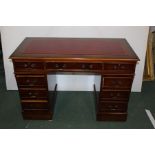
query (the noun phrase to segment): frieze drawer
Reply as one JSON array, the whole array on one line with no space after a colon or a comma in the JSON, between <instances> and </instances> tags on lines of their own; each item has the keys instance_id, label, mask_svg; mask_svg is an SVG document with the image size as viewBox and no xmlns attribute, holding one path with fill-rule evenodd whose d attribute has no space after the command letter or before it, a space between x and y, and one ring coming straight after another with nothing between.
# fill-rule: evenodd
<instances>
[{"instance_id":1,"label":"frieze drawer","mask_svg":"<svg viewBox=\"0 0 155 155\"><path fill-rule=\"evenodd\" d=\"M44 69L44 64L41 62L25 62L21 61L23 62L14 61L14 64L15 72L21 71L19 72L28 71L39 71Z\"/></svg>"},{"instance_id":2,"label":"frieze drawer","mask_svg":"<svg viewBox=\"0 0 155 155\"><path fill-rule=\"evenodd\" d=\"M135 64L131 64L117 63L104 63L104 72L107 73L117 73L118 74L120 73L123 74L121 73L126 74L134 74L135 70Z\"/></svg>"},{"instance_id":3,"label":"frieze drawer","mask_svg":"<svg viewBox=\"0 0 155 155\"><path fill-rule=\"evenodd\" d=\"M87 71L92 70L101 70L102 68L102 64L96 63L58 63L60 62L56 63L57 62L53 63L49 62L49 64L47 61L46 65L46 69L51 70L59 70L57 71L62 70L89 70Z\"/></svg>"}]
</instances>

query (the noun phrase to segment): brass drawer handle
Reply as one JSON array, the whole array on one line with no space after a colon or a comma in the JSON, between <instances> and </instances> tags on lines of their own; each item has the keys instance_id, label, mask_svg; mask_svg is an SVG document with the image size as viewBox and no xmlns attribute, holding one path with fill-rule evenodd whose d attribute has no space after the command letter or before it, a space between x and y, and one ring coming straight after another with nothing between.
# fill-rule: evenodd
<instances>
[{"instance_id":1,"label":"brass drawer handle","mask_svg":"<svg viewBox=\"0 0 155 155\"><path fill-rule=\"evenodd\" d=\"M114 70L118 69L118 67L119 66L115 65L113 67Z\"/></svg>"},{"instance_id":2,"label":"brass drawer handle","mask_svg":"<svg viewBox=\"0 0 155 155\"><path fill-rule=\"evenodd\" d=\"M36 64L34 63L27 62L29 63L24 63L24 67L27 68L32 68L36 67Z\"/></svg>"},{"instance_id":3,"label":"brass drawer handle","mask_svg":"<svg viewBox=\"0 0 155 155\"><path fill-rule=\"evenodd\" d=\"M127 68L126 67L124 64L117 64L113 66L114 71L115 70L119 70L119 69L123 70Z\"/></svg>"},{"instance_id":4,"label":"brass drawer handle","mask_svg":"<svg viewBox=\"0 0 155 155\"><path fill-rule=\"evenodd\" d=\"M29 92L28 95L32 97L36 97L38 94L39 93L35 93Z\"/></svg>"},{"instance_id":5,"label":"brass drawer handle","mask_svg":"<svg viewBox=\"0 0 155 155\"><path fill-rule=\"evenodd\" d=\"M56 64L55 67L58 68L59 68L59 64Z\"/></svg>"},{"instance_id":6,"label":"brass drawer handle","mask_svg":"<svg viewBox=\"0 0 155 155\"><path fill-rule=\"evenodd\" d=\"M122 81L118 81L117 84L121 86L123 84Z\"/></svg>"},{"instance_id":7,"label":"brass drawer handle","mask_svg":"<svg viewBox=\"0 0 155 155\"><path fill-rule=\"evenodd\" d=\"M28 66L28 64L26 63L24 63L24 67L27 68Z\"/></svg>"},{"instance_id":8,"label":"brass drawer handle","mask_svg":"<svg viewBox=\"0 0 155 155\"><path fill-rule=\"evenodd\" d=\"M93 69L93 64L82 64L82 69Z\"/></svg>"},{"instance_id":9,"label":"brass drawer handle","mask_svg":"<svg viewBox=\"0 0 155 155\"><path fill-rule=\"evenodd\" d=\"M85 69L86 67L86 65L84 64L82 64L82 69Z\"/></svg>"},{"instance_id":10,"label":"brass drawer handle","mask_svg":"<svg viewBox=\"0 0 155 155\"><path fill-rule=\"evenodd\" d=\"M91 69L93 69L93 64L90 64L89 67Z\"/></svg>"},{"instance_id":11,"label":"brass drawer handle","mask_svg":"<svg viewBox=\"0 0 155 155\"><path fill-rule=\"evenodd\" d=\"M127 68L126 67L125 65L121 65L120 68L121 69L123 70Z\"/></svg>"},{"instance_id":12,"label":"brass drawer handle","mask_svg":"<svg viewBox=\"0 0 155 155\"><path fill-rule=\"evenodd\" d=\"M64 64L63 63L62 68L66 68L66 66L68 65Z\"/></svg>"},{"instance_id":13,"label":"brass drawer handle","mask_svg":"<svg viewBox=\"0 0 155 155\"><path fill-rule=\"evenodd\" d=\"M32 96L32 92L29 92L28 95L31 96Z\"/></svg>"},{"instance_id":14,"label":"brass drawer handle","mask_svg":"<svg viewBox=\"0 0 155 155\"><path fill-rule=\"evenodd\" d=\"M28 79L27 78L26 83L29 83L31 81Z\"/></svg>"},{"instance_id":15,"label":"brass drawer handle","mask_svg":"<svg viewBox=\"0 0 155 155\"><path fill-rule=\"evenodd\" d=\"M119 91L116 95L118 98L120 95Z\"/></svg>"},{"instance_id":16,"label":"brass drawer handle","mask_svg":"<svg viewBox=\"0 0 155 155\"><path fill-rule=\"evenodd\" d=\"M34 80L27 79L26 82L26 83L30 85L34 85L37 81L36 79Z\"/></svg>"},{"instance_id":17,"label":"brass drawer handle","mask_svg":"<svg viewBox=\"0 0 155 155\"><path fill-rule=\"evenodd\" d=\"M30 66L32 68L34 68L36 65L37 64L31 63Z\"/></svg>"},{"instance_id":18,"label":"brass drawer handle","mask_svg":"<svg viewBox=\"0 0 155 155\"><path fill-rule=\"evenodd\" d=\"M115 94L111 93L110 94L111 97L116 99L116 98L120 96L120 93L113 93Z\"/></svg>"},{"instance_id":19,"label":"brass drawer handle","mask_svg":"<svg viewBox=\"0 0 155 155\"><path fill-rule=\"evenodd\" d=\"M117 80L112 80L112 84L118 85L122 85L122 81L119 80L115 81Z\"/></svg>"}]
</instances>

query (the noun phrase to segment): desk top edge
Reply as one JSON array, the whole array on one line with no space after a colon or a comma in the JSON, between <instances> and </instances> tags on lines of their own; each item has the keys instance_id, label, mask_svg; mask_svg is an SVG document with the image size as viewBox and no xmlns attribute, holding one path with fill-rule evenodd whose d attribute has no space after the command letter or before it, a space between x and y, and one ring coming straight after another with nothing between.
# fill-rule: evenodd
<instances>
[{"instance_id":1,"label":"desk top edge","mask_svg":"<svg viewBox=\"0 0 155 155\"><path fill-rule=\"evenodd\" d=\"M136 55L134 51L129 44L126 39L122 38L69 38L51 37L53 38L47 37L26 37L11 55L9 58L12 59L24 59L33 60L31 59L43 60L47 59L48 60L80 60L99 61L111 61L115 60L124 61L128 60L129 61L139 61L139 59L137 55ZM31 54L24 54L22 53L28 45L29 43L33 44L33 41L36 45L38 40L41 41L54 41L57 43L65 41L67 43L72 43L73 40L77 45L81 45L82 42L85 41L88 43L96 43L100 42L101 43L106 41L110 44L111 43L117 42L123 45L123 49L126 53L127 51L127 55L119 54L113 52L114 54L114 55L106 54L105 55L99 54L98 53L93 55L83 54L84 55L77 54L73 55L70 51L71 54L67 55L59 54L52 54L54 55L48 54L40 54L31 52L33 53ZM91 52L95 52L95 48L99 48L97 47L94 47L94 51ZM85 52L85 49L81 49ZM74 48L74 46L71 47ZM100 48L101 50L102 48L102 47ZM46 50L48 50L47 47Z\"/></svg>"}]
</instances>

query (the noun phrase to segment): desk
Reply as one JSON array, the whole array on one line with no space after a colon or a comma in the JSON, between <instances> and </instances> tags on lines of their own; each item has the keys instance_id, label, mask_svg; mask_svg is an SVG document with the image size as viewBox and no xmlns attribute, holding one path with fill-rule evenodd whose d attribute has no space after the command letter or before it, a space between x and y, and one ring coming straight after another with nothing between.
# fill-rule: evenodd
<instances>
[{"instance_id":1,"label":"desk","mask_svg":"<svg viewBox=\"0 0 155 155\"><path fill-rule=\"evenodd\" d=\"M127 111L129 98L130 94L135 71L136 64L139 59L133 50L125 39L114 39L92 38L26 38L17 48L14 52L10 57L13 62L15 75L19 91L20 99L21 99L22 113L24 119L33 119L35 120L40 119L51 120L54 112L54 106L56 95L56 91L57 85L55 86L52 97L52 99L50 102L47 79L47 74L55 74L60 72L67 73L73 72L75 73L90 74L94 74L101 75L100 93L96 94L96 119L99 121L125 121L127 118Z\"/></svg>"}]
</instances>

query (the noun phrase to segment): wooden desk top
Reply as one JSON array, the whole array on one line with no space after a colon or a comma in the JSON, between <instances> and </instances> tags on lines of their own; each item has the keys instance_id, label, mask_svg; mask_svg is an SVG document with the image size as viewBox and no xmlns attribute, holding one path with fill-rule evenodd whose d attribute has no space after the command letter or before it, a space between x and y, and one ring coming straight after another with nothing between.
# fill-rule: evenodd
<instances>
[{"instance_id":1,"label":"wooden desk top","mask_svg":"<svg viewBox=\"0 0 155 155\"><path fill-rule=\"evenodd\" d=\"M122 61L126 60L131 61L138 61L139 59L133 50L125 39L119 39L87 38L45 38L41 37L43 38L28 38L24 39L22 43L18 46L14 53L9 57L12 59L36 59L41 60L39 59L54 60L65 60L63 61L72 60L81 60L86 59L84 60L104 61L108 60L109 61L116 60Z\"/></svg>"}]
</instances>

